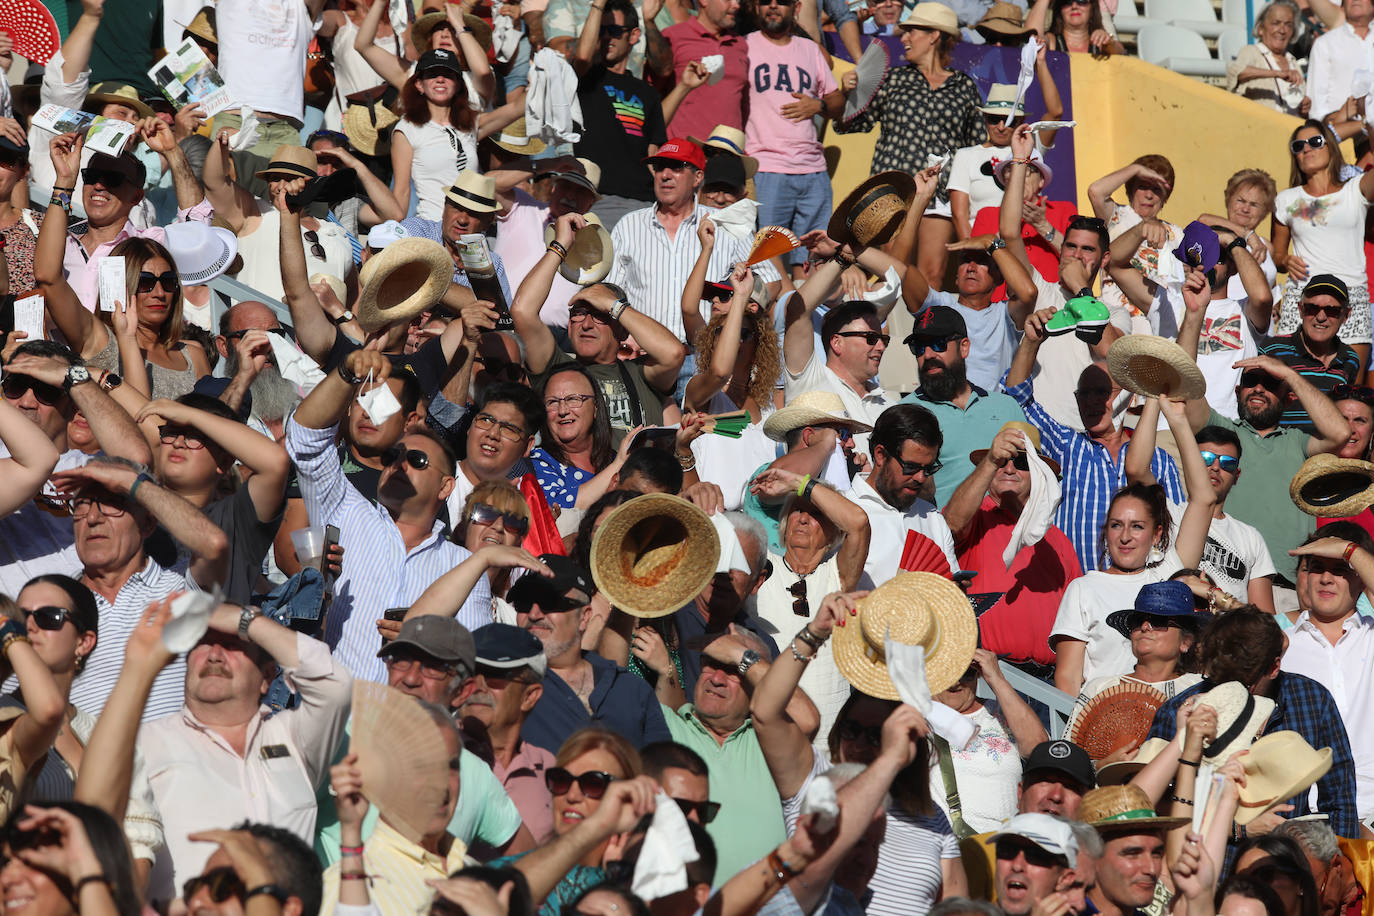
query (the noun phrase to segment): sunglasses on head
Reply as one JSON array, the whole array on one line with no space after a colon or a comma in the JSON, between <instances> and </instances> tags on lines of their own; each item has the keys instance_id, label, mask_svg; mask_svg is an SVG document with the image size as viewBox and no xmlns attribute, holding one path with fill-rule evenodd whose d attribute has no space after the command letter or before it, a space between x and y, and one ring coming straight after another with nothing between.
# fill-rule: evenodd
<instances>
[{"instance_id":1,"label":"sunglasses on head","mask_svg":"<svg viewBox=\"0 0 1374 916\"><path fill-rule=\"evenodd\" d=\"M1210 467L1215 463L1218 464L1221 470L1233 473L1239 469L1239 458L1227 455L1219 455L1211 451L1203 450L1200 453L1205 466Z\"/></svg>"},{"instance_id":2,"label":"sunglasses on head","mask_svg":"<svg viewBox=\"0 0 1374 916\"><path fill-rule=\"evenodd\" d=\"M1305 148L1317 149L1324 148L1326 141L1324 136L1320 133L1304 139L1302 138L1295 139L1290 142L1290 152L1296 155L1302 153Z\"/></svg>"},{"instance_id":3,"label":"sunglasses on head","mask_svg":"<svg viewBox=\"0 0 1374 916\"><path fill-rule=\"evenodd\" d=\"M1337 319L1343 318L1345 313L1345 306L1337 305L1329 305L1313 302L1303 302L1301 306L1302 314L1306 317L1316 317L1320 315Z\"/></svg>"},{"instance_id":4,"label":"sunglasses on head","mask_svg":"<svg viewBox=\"0 0 1374 916\"><path fill-rule=\"evenodd\" d=\"M839 738L843 741L857 742L861 740L873 748L879 748L881 744L882 725L864 726L851 720L841 720L837 726Z\"/></svg>"},{"instance_id":5,"label":"sunglasses on head","mask_svg":"<svg viewBox=\"0 0 1374 916\"><path fill-rule=\"evenodd\" d=\"M835 333L835 336L845 337L862 338L869 347L876 346L880 340L886 346L890 341L890 335L872 331L842 331Z\"/></svg>"},{"instance_id":6,"label":"sunglasses on head","mask_svg":"<svg viewBox=\"0 0 1374 916\"><path fill-rule=\"evenodd\" d=\"M1267 372L1257 369L1251 369L1243 372L1240 378L1240 388L1262 387L1273 393L1278 393L1283 389L1284 383Z\"/></svg>"},{"instance_id":7,"label":"sunglasses on head","mask_svg":"<svg viewBox=\"0 0 1374 916\"><path fill-rule=\"evenodd\" d=\"M1329 396L1332 401L1351 399L1369 403L1374 402L1374 388L1361 385L1352 385L1342 383L1332 388Z\"/></svg>"},{"instance_id":8,"label":"sunglasses on head","mask_svg":"<svg viewBox=\"0 0 1374 916\"><path fill-rule=\"evenodd\" d=\"M223 866L187 880L183 887L183 899L189 901L203 886L214 903L221 903L232 898L241 899L246 890L245 886L232 866Z\"/></svg>"},{"instance_id":9,"label":"sunglasses on head","mask_svg":"<svg viewBox=\"0 0 1374 916\"><path fill-rule=\"evenodd\" d=\"M159 274L148 272L140 272L137 282L136 291L141 294L146 294L152 292L154 286L160 284L163 290L169 293L175 293L180 287L179 276L174 272L169 270Z\"/></svg>"},{"instance_id":10,"label":"sunglasses on head","mask_svg":"<svg viewBox=\"0 0 1374 916\"><path fill-rule=\"evenodd\" d=\"M553 796L567 795L575 781L583 795L590 799L596 800L602 798L609 786L616 778L605 771L588 771L576 776L563 767L553 767L545 771L546 786Z\"/></svg>"},{"instance_id":11,"label":"sunglasses on head","mask_svg":"<svg viewBox=\"0 0 1374 916\"><path fill-rule=\"evenodd\" d=\"M65 608L54 606L43 606L31 609L21 609L25 620L32 619L38 628L47 631L59 631L66 622L71 621L75 624L71 611Z\"/></svg>"},{"instance_id":12,"label":"sunglasses on head","mask_svg":"<svg viewBox=\"0 0 1374 916\"><path fill-rule=\"evenodd\" d=\"M31 391L39 402L47 406L54 406L60 403L67 395L61 388L37 380L25 375L5 375L0 382L0 391L7 400L16 401L21 400L25 393Z\"/></svg>"},{"instance_id":13,"label":"sunglasses on head","mask_svg":"<svg viewBox=\"0 0 1374 916\"><path fill-rule=\"evenodd\" d=\"M712 801L690 801L678 798L673 799L686 817L690 816L693 812L697 813L699 821L702 825L711 824L721 807L721 803Z\"/></svg>"},{"instance_id":14,"label":"sunglasses on head","mask_svg":"<svg viewBox=\"0 0 1374 916\"><path fill-rule=\"evenodd\" d=\"M114 191L118 189L130 180L128 176L121 172L93 167L86 167L81 170L81 177L86 185L99 185L108 190Z\"/></svg>"},{"instance_id":15,"label":"sunglasses on head","mask_svg":"<svg viewBox=\"0 0 1374 916\"><path fill-rule=\"evenodd\" d=\"M481 525L493 524L498 518L502 520L505 528L524 536L529 530L530 520L508 512L503 512L488 504L479 502L475 504L469 513L469 520L473 523Z\"/></svg>"},{"instance_id":16,"label":"sunglasses on head","mask_svg":"<svg viewBox=\"0 0 1374 916\"><path fill-rule=\"evenodd\" d=\"M395 464L403 459L412 468L418 471L422 471L428 469L430 465L430 459L427 453L418 449L408 449L398 443L385 450L380 456L384 468Z\"/></svg>"}]
</instances>

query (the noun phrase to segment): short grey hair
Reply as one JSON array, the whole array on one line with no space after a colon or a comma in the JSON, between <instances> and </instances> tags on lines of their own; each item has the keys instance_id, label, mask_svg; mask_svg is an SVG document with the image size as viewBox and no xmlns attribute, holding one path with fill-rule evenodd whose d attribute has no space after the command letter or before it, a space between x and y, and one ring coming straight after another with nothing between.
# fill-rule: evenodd
<instances>
[{"instance_id":1,"label":"short grey hair","mask_svg":"<svg viewBox=\"0 0 1374 916\"><path fill-rule=\"evenodd\" d=\"M1096 860L1102 857L1105 852L1105 844L1099 832L1095 827L1080 821L1065 819L1073 834L1077 845L1079 854L1085 854Z\"/></svg>"},{"instance_id":2,"label":"short grey hair","mask_svg":"<svg viewBox=\"0 0 1374 916\"><path fill-rule=\"evenodd\" d=\"M755 575L761 574L767 555L767 549L769 545L769 537L763 525L756 519L741 511L736 510L724 512L724 516L734 529L737 535L742 534L752 538L756 544L752 555L748 558Z\"/></svg>"},{"instance_id":3,"label":"short grey hair","mask_svg":"<svg viewBox=\"0 0 1374 916\"><path fill-rule=\"evenodd\" d=\"M1322 863L1328 863L1340 852L1337 838L1328 822L1324 820L1286 820L1274 831L1277 835L1286 836L1297 842L1305 852Z\"/></svg>"},{"instance_id":4,"label":"short grey hair","mask_svg":"<svg viewBox=\"0 0 1374 916\"><path fill-rule=\"evenodd\" d=\"M1298 27L1301 22L1301 14L1297 5L1291 0L1273 0L1266 4L1256 16L1252 35L1258 39L1260 29L1269 15L1275 8L1282 7L1288 8L1294 15L1294 38L1297 38Z\"/></svg>"}]
</instances>

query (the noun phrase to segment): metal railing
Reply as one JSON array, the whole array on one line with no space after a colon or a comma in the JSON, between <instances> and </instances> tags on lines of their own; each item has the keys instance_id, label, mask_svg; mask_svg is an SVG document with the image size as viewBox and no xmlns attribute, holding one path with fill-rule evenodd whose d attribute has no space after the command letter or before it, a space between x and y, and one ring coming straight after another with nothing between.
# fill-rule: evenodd
<instances>
[{"instance_id":1,"label":"metal railing","mask_svg":"<svg viewBox=\"0 0 1374 916\"><path fill-rule=\"evenodd\" d=\"M288 306L281 302L231 277L222 275L213 279L206 284L212 291L220 293L235 301L256 301L264 304L274 311L280 321L287 326L293 324ZM217 329L222 315L226 307L218 297L212 297L212 327Z\"/></svg>"},{"instance_id":2,"label":"metal railing","mask_svg":"<svg viewBox=\"0 0 1374 916\"><path fill-rule=\"evenodd\" d=\"M1049 725L1047 729L1052 740L1062 736L1075 701L1074 697L1040 680L1009 664L999 662L999 667L1010 685L1024 698L1044 704L1049 710ZM977 694L985 698L993 698L991 690L980 680Z\"/></svg>"}]
</instances>

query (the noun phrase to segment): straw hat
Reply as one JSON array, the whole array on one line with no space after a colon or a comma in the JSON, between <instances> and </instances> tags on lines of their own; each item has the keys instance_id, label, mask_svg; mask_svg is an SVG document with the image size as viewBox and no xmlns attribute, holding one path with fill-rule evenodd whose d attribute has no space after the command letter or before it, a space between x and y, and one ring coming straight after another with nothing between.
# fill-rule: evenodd
<instances>
[{"instance_id":1,"label":"straw hat","mask_svg":"<svg viewBox=\"0 0 1374 916\"><path fill-rule=\"evenodd\" d=\"M871 176L852 191L835 207L827 229L830 238L842 244L848 242L858 247L880 246L896 234L904 221L906 212L915 194L914 180L909 174L899 171L887 171ZM920 6L942 6L938 3L927 3Z\"/></svg>"},{"instance_id":2,"label":"straw hat","mask_svg":"<svg viewBox=\"0 0 1374 916\"><path fill-rule=\"evenodd\" d=\"M371 257L360 270L359 279L362 289L355 313L360 326L368 333L395 323L409 320L437 303L450 286L454 269L453 261L443 245L427 239L413 237L400 239Z\"/></svg>"},{"instance_id":3,"label":"straw hat","mask_svg":"<svg viewBox=\"0 0 1374 916\"><path fill-rule=\"evenodd\" d=\"M382 134L400 121L399 116L379 98L365 103L350 103L342 117L343 131L355 149L367 155L376 155L382 139Z\"/></svg>"},{"instance_id":4,"label":"straw hat","mask_svg":"<svg viewBox=\"0 0 1374 916\"><path fill-rule=\"evenodd\" d=\"M961 36L957 16L952 8L934 0L927 0L916 5L908 16L898 24L899 29L920 26L935 29L956 38Z\"/></svg>"},{"instance_id":5,"label":"straw hat","mask_svg":"<svg viewBox=\"0 0 1374 916\"><path fill-rule=\"evenodd\" d=\"M688 139L704 149L709 158L713 150L733 155L743 162L747 178L753 178L760 164L756 158L745 154L746 142L746 135L743 130L724 124L717 124L705 140L689 134Z\"/></svg>"},{"instance_id":6,"label":"straw hat","mask_svg":"<svg viewBox=\"0 0 1374 916\"><path fill-rule=\"evenodd\" d=\"M189 23L185 25L183 31L213 44L219 44L211 18L216 8L207 5L199 10Z\"/></svg>"},{"instance_id":7,"label":"straw hat","mask_svg":"<svg viewBox=\"0 0 1374 916\"><path fill-rule=\"evenodd\" d=\"M974 29L988 39L993 41L1009 37L1022 37L1030 34L1035 30L1025 27L1023 11L1013 3L997 0L989 9L983 18L974 25Z\"/></svg>"},{"instance_id":8,"label":"straw hat","mask_svg":"<svg viewBox=\"0 0 1374 916\"><path fill-rule=\"evenodd\" d=\"M1117 832L1129 832L1133 833L1172 829L1191 822L1189 817L1162 817L1157 815L1146 793L1138 786L1127 784L1100 787L1083 794L1075 819L1093 825L1100 833Z\"/></svg>"},{"instance_id":9,"label":"straw hat","mask_svg":"<svg viewBox=\"0 0 1374 916\"><path fill-rule=\"evenodd\" d=\"M1007 84L995 83L989 89L986 101L979 109L982 113L999 116L1006 116L1014 111L1014 116L1021 116L1025 114L1024 101L1017 105L1017 93L1015 84Z\"/></svg>"},{"instance_id":10,"label":"straw hat","mask_svg":"<svg viewBox=\"0 0 1374 916\"><path fill-rule=\"evenodd\" d=\"M1275 708L1275 702L1265 697L1253 695L1243 683L1231 681L1213 687L1207 692L1197 694L1195 707L1208 706L1217 712L1217 735L1203 748L1202 757L1210 761L1223 762L1233 753L1248 749L1262 730ZM1186 741L1186 727L1179 729L1180 741Z\"/></svg>"},{"instance_id":11,"label":"straw hat","mask_svg":"<svg viewBox=\"0 0 1374 916\"><path fill-rule=\"evenodd\" d=\"M454 182L445 195L447 200L457 206L475 213L495 212L499 210L495 182L493 178L470 169L466 169L459 173Z\"/></svg>"},{"instance_id":12,"label":"straw hat","mask_svg":"<svg viewBox=\"0 0 1374 916\"><path fill-rule=\"evenodd\" d=\"M127 106L135 110L140 118L148 118L156 116L154 110L143 102L136 88L126 83L107 80L93 86L86 99L86 107L90 108L97 104L108 104L115 103Z\"/></svg>"},{"instance_id":13,"label":"straw hat","mask_svg":"<svg viewBox=\"0 0 1374 916\"><path fill-rule=\"evenodd\" d=\"M845 104L842 120L848 121L862 113L872 102L884 81L890 66L886 45L880 41L872 41L864 52L855 66L856 80L855 88L845 97Z\"/></svg>"},{"instance_id":14,"label":"straw hat","mask_svg":"<svg viewBox=\"0 0 1374 916\"><path fill-rule=\"evenodd\" d=\"M1321 518L1344 518L1355 515L1374 504L1374 463L1357 459L1347 459L1324 453L1306 459L1290 483L1290 496L1294 504L1305 513Z\"/></svg>"},{"instance_id":15,"label":"straw hat","mask_svg":"<svg viewBox=\"0 0 1374 916\"><path fill-rule=\"evenodd\" d=\"M1166 699L1160 691L1148 685L1129 681L1123 681L1093 696L1079 709L1065 738L1085 749L1093 761L1101 760L1122 749L1136 744L1148 735L1155 713Z\"/></svg>"},{"instance_id":16,"label":"straw hat","mask_svg":"<svg viewBox=\"0 0 1374 916\"><path fill-rule=\"evenodd\" d=\"M825 424L847 425L853 432L868 432L872 430L871 424L850 418L840 397L832 392L820 390L805 391L773 413L764 421L763 430L766 436L775 441L783 441L787 433L795 429Z\"/></svg>"},{"instance_id":17,"label":"straw hat","mask_svg":"<svg viewBox=\"0 0 1374 916\"><path fill-rule=\"evenodd\" d=\"M1304 793L1331 769L1333 753L1331 748L1314 749L1295 731L1283 730L1264 736L1252 745L1248 754L1241 758L1246 780L1239 790L1239 808L1235 816L1235 822L1244 826L1275 806Z\"/></svg>"},{"instance_id":18,"label":"straw hat","mask_svg":"<svg viewBox=\"0 0 1374 916\"><path fill-rule=\"evenodd\" d=\"M1108 351L1108 369L1112 378L1126 390L1149 397L1165 394L1174 399L1198 399L1206 394L1206 382L1194 359L1172 340L1149 334L1128 334L1115 341Z\"/></svg>"},{"instance_id":19,"label":"straw hat","mask_svg":"<svg viewBox=\"0 0 1374 916\"><path fill-rule=\"evenodd\" d=\"M1056 475L1060 474L1061 469L1059 464L1044 453L1039 430L1031 424L1021 421L1009 421L1004 423L998 432L1009 429L1015 429L1024 432L1029 438L1034 447L1037 454L1053 471ZM969 453L969 461L975 465L980 464L990 449L985 448L975 450Z\"/></svg>"},{"instance_id":20,"label":"straw hat","mask_svg":"<svg viewBox=\"0 0 1374 916\"><path fill-rule=\"evenodd\" d=\"M888 635L896 642L924 647L927 681L932 695L947 689L957 682L972 661L978 637L976 618L970 603L960 587L947 578L931 572L900 572L859 602L857 620L851 620L848 626L836 629L832 643L835 662L842 675L860 692L883 699L901 699L888 673L885 656L885 640Z\"/></svg>"},{"instance_id":21,"label":"straw hat","mask_svg":"<svg viewBox=\"0 0 1374 916\"><path fill-rule=\"evenodd\" d=\"M705 512L686 500L667 494L650 494L634 498L612 511L596 530L592 541L590 559L593 580L614 607L634 617L655 618L674 613L698 595L716 573L721 547L715 527Z\"/></svg>"},{"instance_id":22,"label":"straw hat","mask_svg":"<svg viewBox=\"0 0 1374 916\"><path fill-rule=\"evenodd\" d=\"M532 156L544 152L547 146L540 138L528 136L526 119L522 116L502 130L498 135L489 138L494 145L508 152L518 155Z\"/></svg>"},{"instance_id":23,"label":"straw hat","mask_svg":"<svg viewBox=\"0 0 1374 916\"><path fill-rule=\"evenodd\" d=\"M411 27L411 42L417 53L422 54L427 50L432 33L439 27L447 23L446 12L434 12L415 19ZM463 13L463 20L466 28L478 42L484 52L490 52L492 45L492 27L480 18L469 13Z\"/></svg>"},{"instance_id":24,"label":"straw hat","mask_svg":"<svg viewBox=\"0 0 1374 916\"><path fill-rule=\"evenodd\" d=\"M296 145L282 145L277 148L267 166L256 173L256 177L269 181L274 180L303 178L312 179L317 177L318 160L315 153L307 148Z\"/></svg>"},{"instance_id":25,"label":"straw hat","mask_svg":"<svg viewBox=\"0 0 1374 916\"><path fill-rule=\"evenodd\" d=\"M1170 744L1165 738L1151 738L1143 743L1132 760L1120 761L1102 766L1097 772L1097 782L1099 786L1119 785L1127 783L1162 751Z\"/></svg>"},{"instance_id":26,"label":"straw hat","mask_svg":"<svg viewBox=\"0 0 1374 916\"><path fill-rule=\"evenodd\" d=\"M598 216L592 212L584 215L588 224L577 232L568 251L567 257L558 268L560 274L566 279L581 286L586 286L599 282L608 275L613 263L614 249L611 236ZM543 232L546 246L553 240L556 232L555 226L548 224Z\"/></svg>"}]
</instances>

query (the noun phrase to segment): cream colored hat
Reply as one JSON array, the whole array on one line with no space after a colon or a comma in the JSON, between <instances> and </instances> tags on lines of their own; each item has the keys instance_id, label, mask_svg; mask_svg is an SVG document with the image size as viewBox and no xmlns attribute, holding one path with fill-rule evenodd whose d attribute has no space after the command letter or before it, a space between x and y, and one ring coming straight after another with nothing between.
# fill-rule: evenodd
<instances>
[{"instance_id":1,"label":"cream colored hat","mask_svg":"<svg viewBox=\"0 0 1374 916\"><path fill-rule=\"evenodd\" d=\"M499 134L490 138L492 143L504 150L519 155L534 156L546 150L546 144L538 138L528 136L525 117L521 117L502 130Z\"/></svg>"},{"instance_id":2,"label":"cream colored hat","mask_svg":"<svg viewBox=\"0 0 1374 916\"><path fill-rule=\"evenodd\" d=\"M868 432L873 429L870 424L851 418L847 413L840 397L831 391L814 390L804 392L773 413L764 421L763 430L767 437L781 442L790 431L808 426L831 424L850 427L854 432Z\"/></svg>"},{"instance_id":3,"label":"cream colored hat","mask_svg":"<svg viewBox=\"0 0 1374 916\"><path fill-rule=\"evenodd\" d=\"M1016 86L1012 84L1004 84L996 83L991 86L988 93L986 103L978 109L985 114L1005 116L1012 112L1015 105L1015 116L1021 116L1025 114L1024 101L1020 104L1016 104Z\"/></svg>"},{"instance_id":4,"label":"cream colored hat","mask_svg":"<svg viewBox=\"0 0 1374 916\"><path fill-rule=\"evenodd\" d=\"M1265 697L1254 695L1242 682L1230 681L1216 686L1206 692L1197 694L1195 707L1208 706L1214 709L1217 715L1217 735L1207 743L1202 753L1203 758L1222 763L1234 753L1249 748L1268 720L1275 708L1275 702ZM1186 741L1186 726L1179 730L1180 741Z\"/></svg>"},{"instance_id":5,"label":"cream colored hat","mask_svg":"<svg viewBox=\"0 0 1374 916\"><path fill-rule=\"evenodd\" d=\"M1126 390L1149 397L1154 397L1162 394L1177 400L1201 399L1206 393L1206 381L1196 362L1175 341L1149 334L1128 334L1117 339L1108 350L1108 370L1112 378Z\"/></svg>"},{"instance_id":6,"label":"cream colored hat","mask_svg":"<svg viewBox=\"0 0 1374 916\"><path fill-rule=\"evenodd\" d=\"M457 206L476 213L499 211L499 203L496 197L496 188L494 178L468 169L459 173L454 183L446 193L446 199Z\"/></svg>"},{"instance_id":7,"label":"cream colored hat","mask_svg":"<svg viewBox=\"0 0 1374 916\"><path fill-rule=\"evenodd\" d=\"M264 180L305 178L310 179L317 177L318 161L315 153L307 148L296 145L282 145L277 148L267 166L256 173L256 177Z\"/></svg>"},{"instance_id":8,"label":"cream colored hat","mask_svg":"<svg viewBox=\"0 0 1374 916\"><path fill-rule=\"evenodd\" d=\"M706 139L701 139L695 136L688 136L689 140L706 150L709 158L711 150L716 150L740 157L745 167L746 179L752 178L759 168L759 161L754 157L746 155L746 133L741 129L725 124L717 124Z\"/></svg>"},{"instance_id":9,"label":"cream colored hat","mask_svg":"<svg viewBox=\"0 0 1374 916\"><path fill-rule=\"evenodd\" d=\"M1332 748L1313 749L1296 731L1284 730L1264 736L1251 745L1248 753L1241 759L1245 774L1245 784L1239 788L1239 808L1235 816L1236 823L1245 825L1276 806L1302 794L1330 770L1333 756Z\"/></svg>"},{"instance_id":10,"label":"cream colored hat","mask_svg":"<svg viewBox=\"0 0 1374 916\"><path fill-rule=\"evenodd\" d=\"M899 28L922 27L935 29L958 38L961 34L957 17L953 9L943 3L927 0L916 5L908 16L899 23Z\"/></svg>"},{"instance_id":11,"label":"cream colored hat","mask_svg":"<svg viewBox=\"0 0 1374 916\"><path fill-rule=\"evenodd\" d=\"M567 257L559 267L559 273L566 279L581 286L586 286L599 282L609 274L614 258L614 249L611 236L595 213L589 213L584 216L588 224L577 232L568 250ZM543 233L546 246L555 238L556 230L553 225L547 225Z\"/></svg>"},{"instance_id":12,"label":"cream colored hat","mask_svg":"<svg viewBox=\"0 0 1374 916\"><path fill-rule=\"evenodd\" d=\"M362 290L355 312L360 326L369 333L398 322L407 321L436 304L450 286L455 265L443 245L427 239L411 237L393 242L368 259L358 274Z\"/></svg>"}]
</instances>

